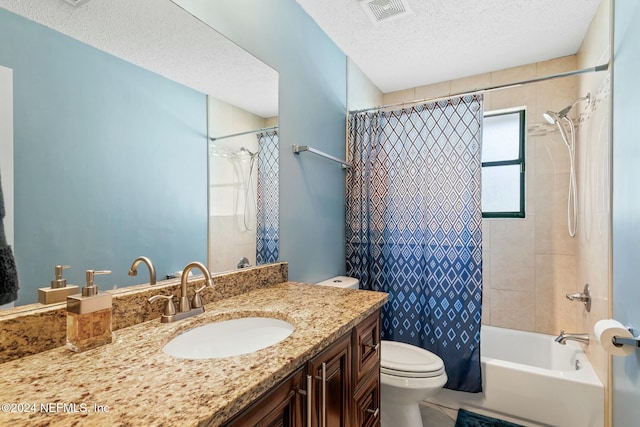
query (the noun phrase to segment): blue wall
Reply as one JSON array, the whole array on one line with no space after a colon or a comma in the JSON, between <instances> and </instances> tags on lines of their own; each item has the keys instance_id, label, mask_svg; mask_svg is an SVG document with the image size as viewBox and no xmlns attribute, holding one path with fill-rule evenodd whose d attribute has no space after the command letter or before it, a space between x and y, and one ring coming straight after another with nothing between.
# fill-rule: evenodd
<instances>
[{"instance_id":1,"label":"blue wall","mask_svg":"<svg viewBox=\"0 0 640 427\"><path fill-rule=\"evenodd\" d=\"M156 266L159 277L182 268L190 261L207 262L207 223L206 96L13 14L0 8L0 65L14 69L15 252L21 286L19 304L36 302L38 287L49 286L55 264L73 264L65 273L70 283L84 284L84 269L111 269L114 273L95 281L103 289L149 281L144 266L137 279L126 276L128 269L135 256L148 255Z\"/></svg>"},{"instance_id":2,"label":"blue wall","mask_svg":"<svg viewBox=\"0 0 640 427\"><path fill-rule=\"evenodd\" d=\"M294 0L241 0L212 2L205 0L173 0L279 72L280 179L280 259L289 262L289 276L291 280L314 282L345 272L344 215L345 174L337 164L308 153L293 155L291 145L309 145L341 158L345 157L346 87L346 56L302 9Z\"/></svg>"},{"instance_id":3,"label":"blue wall","mask_svg":"<svg viewBox=\"0 0 640 427\"><path fill-rule=\"evenodd\" d=\"M638 183L640 179L640 5L637 0L615 0L614 5L614 53L613 76L613 206L612 210L613 230L613 318L624 324L634 327L636 336L640 333L640 265L638 261L640 250L640 199L638 195ZM612 380L613 396L612 406L613 414L613 426L627 426L638 425L640 413L640 349L626 357L613 357L613 376Z\"/></svg>"}]
</instances>

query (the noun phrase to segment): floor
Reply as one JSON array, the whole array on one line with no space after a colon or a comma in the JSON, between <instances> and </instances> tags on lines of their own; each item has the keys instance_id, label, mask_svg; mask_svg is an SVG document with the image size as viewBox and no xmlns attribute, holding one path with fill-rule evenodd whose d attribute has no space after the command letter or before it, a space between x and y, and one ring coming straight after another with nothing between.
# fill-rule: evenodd
<instances>
[{"instance_id":1,"label":"floor","mask_svg":"<svg viewBox=\"0 0 640 427\"><path fill-rule=\"evenodd\" d=\"M457 410L455 410L435 405L425 401L425 402L420 403L420 408L424 427L455 427L457 415Z\"/></svg>"}]
</instances>

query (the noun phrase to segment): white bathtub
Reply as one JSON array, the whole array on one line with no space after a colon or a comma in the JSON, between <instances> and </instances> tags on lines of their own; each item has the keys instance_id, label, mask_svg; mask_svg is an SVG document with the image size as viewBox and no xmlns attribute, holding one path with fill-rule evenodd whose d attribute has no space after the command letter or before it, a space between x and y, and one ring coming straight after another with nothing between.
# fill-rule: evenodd
<instances>
[{"instance_id":1,"label":"white bathtub","mask_svg":"<svg viewBox=\"0 0 640 427\"><path fill-rule=\"evenodd\" d=\"M604 423L604 388L578 343L569 340L565 346L554 342L554 336L487 326L481 326L481 364L484 393L465 393L444 389L428 400L433 403L455 409L463 408L475 412L528 426L581 427L602 427Z\"/></svg>"}]
</instances>

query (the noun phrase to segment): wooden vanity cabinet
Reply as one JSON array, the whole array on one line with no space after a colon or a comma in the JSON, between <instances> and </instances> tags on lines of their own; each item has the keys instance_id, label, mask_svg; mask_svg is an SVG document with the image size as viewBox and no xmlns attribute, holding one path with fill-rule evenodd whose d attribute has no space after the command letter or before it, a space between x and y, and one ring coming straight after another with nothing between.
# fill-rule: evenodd
<instances>
[{"instance_id":1,"label":"wooden vanity cabinet","mask_svg":"<svg viewBox=\"0 0 640 427\"><path fill-rule=\"evenodd\" d=\"M271 427L380 427L380 311L378 310L301 367L288 378L276 386L230 421L225 424L226 427L248 427L252 426ZM307 400L309 394L308 384L311 390L311 402ZM308 417L308 404L311 409Z\"/></svg>"}]
</instances>

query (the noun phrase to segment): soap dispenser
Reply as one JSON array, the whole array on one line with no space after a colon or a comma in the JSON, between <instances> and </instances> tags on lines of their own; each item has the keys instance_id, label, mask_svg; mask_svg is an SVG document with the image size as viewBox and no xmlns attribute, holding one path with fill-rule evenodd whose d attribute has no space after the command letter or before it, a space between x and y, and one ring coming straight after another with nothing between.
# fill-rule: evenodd
<instances>
[{"instance_id":1,"label":"soap dispenser","mask_svg":"<svg viewBox=\"0 0 640 427\"><path fill-rule=\"evenodd\" d=\"M94 280L94 275L110 274L112 271L104 271L86 270L86 286L82 288L82 294L67 296L67 331L66 348L76 352L81 352L112 342L112 295L107 292L99 292Z\"/></svg>"},{"instance_id":2,"label":"soap dispenser","mask_svg":"<svg viewBox=\"0 0 640 427\"><path fill-rule=\"evenodd\" d=\"M67 265L55 265L55 279L51 281L51 284L49 288L38 288L38 301L42 304L50 304L64 302L67 296L79 293L79 287L75 285L68 285L67 280L63 278L63 270L71 267Z\"/></svg>"}]
</instances>

